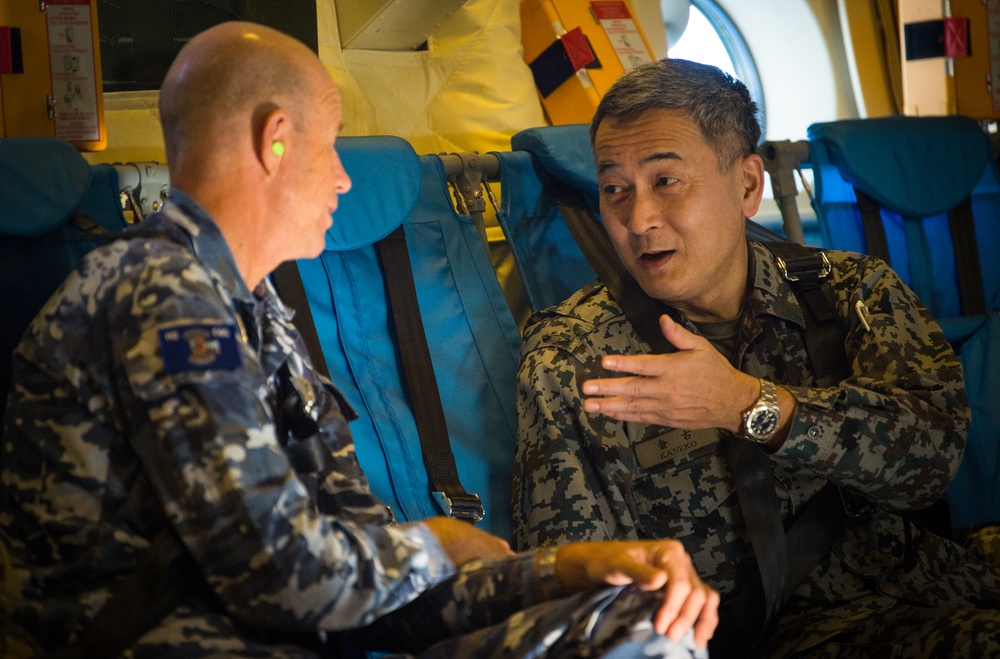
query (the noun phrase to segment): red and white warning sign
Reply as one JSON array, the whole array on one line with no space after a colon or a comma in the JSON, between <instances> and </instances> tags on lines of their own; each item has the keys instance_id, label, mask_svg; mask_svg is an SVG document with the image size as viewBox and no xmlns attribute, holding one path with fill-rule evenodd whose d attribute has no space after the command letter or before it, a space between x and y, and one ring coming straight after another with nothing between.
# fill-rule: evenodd
<instances>
[{"instance_id":1,"label":"red and white warning sign","mask_svg":"<svg viewBox=\"0 0 1000 659\"><path fill-rule=\"evenodd\" d=\"M55 114L55 129L56 137L70 141L96 141L100 139L100 127L97 97L97 86L90 0L48 0L46 10L50 63Z\"/></svg>"},{"instance_id":2,"label":"red and white warning sign","mask_svg":"<svg viewBox=\"0 0 1000 659\"><path fill-rule=\"evenodd\" d=\"M623 67L626 72L652 60L649 50L629 9L624 0L595 0L590 3L594 15L606 33Z\"/></svg>"}]
</instances>

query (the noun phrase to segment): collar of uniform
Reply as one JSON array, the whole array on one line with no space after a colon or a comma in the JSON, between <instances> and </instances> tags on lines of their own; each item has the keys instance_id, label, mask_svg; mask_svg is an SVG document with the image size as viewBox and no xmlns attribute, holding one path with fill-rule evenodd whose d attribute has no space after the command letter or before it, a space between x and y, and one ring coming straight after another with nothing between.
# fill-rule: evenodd
<instances>
[{"instance_id":1,"label":"collar of uniform","mask_svg":"<svg viewBox=\"0 0 1000 659\"><path fill-rule=\"evenodd\" d=\"M805 319L792 288L782 275L777 265L776 258L764 245L755 241L748 241L750 248L748 256L752 284L747 299L747 310L755 316L762 314L769 314L797 324L801 327L805 328Z\"/></svg>"},{"instance_id":2,"label":"collar of uniform","mask_svg":"<svg viewBox=\"0 0 1000 659\"><path fill-rule=\"evenodd\" d=\"M239 271L233 255L217 224L203 207L183 191L171 188L161 213L175 226L189 237L195 256L211 271L218 277L223 287L236 299L252 304L254 299L251 292Z\"/></svg>"},{"instance_id":3,"label":"collar of uniform","mask_svg":"<svg viewBox=\"0 0 1000 659\"><path fill-rule=\"evenodd\" d=\"M287 326L291 326L295 314L295 310L287 306L281 298L269 276L265 277L255 290L255 295L264 301L266 313L267 313Z\"/></svg>"}]
</instances>

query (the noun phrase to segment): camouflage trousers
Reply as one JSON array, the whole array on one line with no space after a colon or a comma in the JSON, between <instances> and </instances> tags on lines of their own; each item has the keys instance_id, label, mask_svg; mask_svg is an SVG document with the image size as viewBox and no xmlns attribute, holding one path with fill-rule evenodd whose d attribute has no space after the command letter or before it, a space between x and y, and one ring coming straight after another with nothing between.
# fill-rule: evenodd
<instances>
[{"instance_id":1,"label":"camouflage trousers","mask_svg":"<svg viewBox=\"0 0 1000 659\"><path fill-rule=\"evenodd\" d=\"M814 646L804 648L800 641L787 639L764 656L811 659L962 659L1000 657L1000 610L976 609L952 610L899 602L884 596L879 604L883 610L879 613L839 617L839 610L817 615L790 616L781 621L784 629L829 628L833 620L838 629L833 637Z\"/></svg>"},{"instance_id":2,"label":"camouflage trousers","mask_svg":"<svg viewBox=\"0 0 1000 659\"><path fill-rule=\"evenodd\" d=\"M1000 657L1000 565L980 558L953 543L925 532L914 548L913 565L901 565L891 572L865 575L850 571L845 561L835 555L828 556L810 576L809 582L800 587L779 623L763 656L774 659L789 657L816 659L848 658L953 659Z\"/></svg>"}]
</instances>

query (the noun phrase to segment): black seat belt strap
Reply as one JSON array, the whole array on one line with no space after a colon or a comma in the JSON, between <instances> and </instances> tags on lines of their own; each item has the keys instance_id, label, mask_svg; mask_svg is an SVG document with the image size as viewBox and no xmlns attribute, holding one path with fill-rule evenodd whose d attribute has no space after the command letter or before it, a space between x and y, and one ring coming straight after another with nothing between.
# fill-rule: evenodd
<instances>
[{"instance_id":1,"label":"black seat belt strap","mask_svg":"<svg viewBox=\"0 0 1000 659\"><path fill-rule=\"evenodd\" d=\"M846 330L832 301L822 288L823 282L832 269L823 251L810 249L791 241L771 241L763 244L777 257L779 269L800 302L805 322L804 339L817 381L817 386L834 386L843 380L850 372L844 348Z\"/></svg>"},{"instance_id":2,"label":"black seat belt strap","mask_svg":"<svg viewBox=\"0 0 1000 659\"><path fill-rule=\"evenodd\" d=\"M967 315L982 315L986 313L986 305L983 290L982 276L972 212L971 196L967 196L959 204L948 211L950 233L952 241L962 314ZM868 254L878 257L891 265L887 238L877 203L855 187L855 192L862 221ZM905 219L903 221L919 221Z\"/></svg>"},{"instance_id":3,"label":"black seat belt strap","mask_svg":"<svg viewBox=\"0 0 1000 659\"><path fill-rule=\"evenodd\" d=\"M966 197L959 205L949 210L949 226L952 239L962 311L963 315L984 315L986 311L986 303L983 288L983 282L972 211L971 197Z\"/></svg>"},{"instance_id":4,"label":"black seat belt strap","mask_svg":"<svg viewBox=\"0 0 1000 659\"><path fill-rule=\"evenodd\" d=\"M401 226L377 243L378 255L384 274L405 377L410 397L432 495L438 505L448 516L475 524L482 519L485 512L478 495L466 491L460 482L454 455L451 449L447 427L420 312L404 230Z\"/></svg>"},{"instance_id":5,"label":"black seat belt strap","mask_svg":"<svg viewBox=\"0 0 1000 659\"><path fill-rule=\"evenodd\" d=\"M878 257L891 266L891 261L887 239L878 204L866 194L855 187L854 189L861 218L867 254Z\"/></svg>"},{"instance_id":6,"label":"black seat belt strap","mask_svg":"<svg viewBox=\"0 0 1000 659\"><path fill-rule=\"evenodd\" d=\"M295 261L286 261L277 267L271 276L276 289L283 301L295 310L293 321L305 344L313 365L320 374L329 379L329 373L321 345L311 312L307 297L298 267Z\"/></svg>"}]
</instances>

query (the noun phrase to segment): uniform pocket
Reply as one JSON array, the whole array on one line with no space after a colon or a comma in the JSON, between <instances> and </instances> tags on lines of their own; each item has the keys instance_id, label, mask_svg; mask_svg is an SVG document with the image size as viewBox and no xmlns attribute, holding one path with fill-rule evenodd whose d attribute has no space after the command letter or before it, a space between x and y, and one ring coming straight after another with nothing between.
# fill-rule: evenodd
<instances>
[{"instance_id":1,"label":"uniform pocket","mask_svg":"<svg viewBox=\"0 0 1000 659\"><path fill-rule=\"evenodd\" d=\"M634 448L639 466L631 492L638 518L640 536L652 538L674 538L682 541L693 559L699 575L724 594L733 588L739 567L750 555L750 547L736 529L743 526L733 482L718 431L712 430L690 432L671 429L663 434L636 444ZM654 459L654 445L660 460Z\"/></svg>"}]
</instances>

